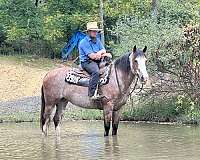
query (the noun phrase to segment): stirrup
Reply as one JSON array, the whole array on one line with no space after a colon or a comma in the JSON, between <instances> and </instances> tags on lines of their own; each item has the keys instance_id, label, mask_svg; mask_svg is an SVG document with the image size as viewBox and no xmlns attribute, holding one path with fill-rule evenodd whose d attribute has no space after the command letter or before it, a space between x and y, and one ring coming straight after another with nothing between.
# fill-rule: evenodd
<instances>
[{"instance_id":1,"label":"stirrup","mask_svg":"<svg viewBox=\"0 0 200 160\"><path fill-rule=\"evenodd\" d=\"M93 96L89 98L92 100L97 100L103 98L105 96L101 95L97 94L98 95L93 95Z\"/></svg>"}]
</instances>

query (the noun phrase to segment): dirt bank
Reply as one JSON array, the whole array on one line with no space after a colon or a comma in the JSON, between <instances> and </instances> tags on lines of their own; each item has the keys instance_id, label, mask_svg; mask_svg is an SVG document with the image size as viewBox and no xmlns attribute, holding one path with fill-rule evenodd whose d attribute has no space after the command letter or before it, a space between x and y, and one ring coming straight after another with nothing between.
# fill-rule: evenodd
<instances>
[{"instance_id":1,"label":"dirt bank","mask_svg":"<svg viewBox=\"0 0 200 160\"><path fill-rule=\"evenodd\" d=\"M8 101L21 98L24 97L32 96L36 96L40 95L40 91L42 80L45 75L48 71L50 69L55 67L56 66L54 62L50 60L46 59L34 59L31 57L20 57L4 56L0 56L0 101Z\"/></svg>"}]
</instances>

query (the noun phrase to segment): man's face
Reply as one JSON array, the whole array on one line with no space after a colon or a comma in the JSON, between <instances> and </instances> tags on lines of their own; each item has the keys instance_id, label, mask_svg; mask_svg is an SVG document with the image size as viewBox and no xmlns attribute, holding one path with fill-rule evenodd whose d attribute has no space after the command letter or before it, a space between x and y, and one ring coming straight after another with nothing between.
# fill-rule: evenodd
<instances>
[{"instance_id":1,"label":"man's face","mask_svg":"<svg viewBox=\"0 0 200 160\"><path fill-rule=\"evenodd\" d=\"M97 37L97 31L90 31L88 32L90 37L95 38Z\"/></svg>"}]
</instances>

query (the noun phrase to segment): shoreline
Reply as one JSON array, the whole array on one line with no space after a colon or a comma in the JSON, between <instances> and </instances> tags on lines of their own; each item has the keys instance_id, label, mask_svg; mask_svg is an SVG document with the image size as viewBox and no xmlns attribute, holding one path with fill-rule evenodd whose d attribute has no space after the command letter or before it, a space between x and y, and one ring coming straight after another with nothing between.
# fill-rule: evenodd
<instances>
[{"instance_id":1,"label":"shoreline","mask_svg":"<svg viewBox=\"0 0 200 160\"><path fill-rule=\"evenodd\" d=\"M120 123L129 124L145 124L160 125L171 125L180 126L178 125L183 126L199 126L199 124L193 123L194 124L190 123L186 123L172 122L162 122L146 121L134 121L124 120L120 120L119 124ZM69 122L83 122L81 121L86 122L102 122L103 124L103 120L85 120L81 119L77 120L71 119L66 119L68 120L63 120L62 123ZM6 124L10 123L14 124L15 122L15 124L20 123L38 123L38 126L40 122L38 121L0 121L0 124ZM53 126L53 122L51 122L52 124Z\"/></svg>"},{"instance_id":2,"label":"shoreline","mask_svg":"<svg viewBox=\"0 0 200 160\"><path fill-rule=\"evenodd\" d=\"M0 101L0 123L12 123L33 122L38 122L39 124L40 112L40 96L33 96L29 97L24 97L19 99L7 101ZM68 105L65 112L63 117L63 121L102 121L103 119L103 114L101 110L95 109L85 109L68 104ZM146 118L144 117L131 117L131 115L127 115L127 111L128 113L130 112L124 109L124 113L122 110L121 122L125 122L140 123L140 124L144 123L171 125L193 125L199 124L195 121L188 120L190 121L178 119L178 117L170 121L167 119L169 121L164 121L164 119L157 119L149 120L147 117L147 120L142 120ZM128 107L124 106L124 108Z\"/></svg>"}]
</instances>

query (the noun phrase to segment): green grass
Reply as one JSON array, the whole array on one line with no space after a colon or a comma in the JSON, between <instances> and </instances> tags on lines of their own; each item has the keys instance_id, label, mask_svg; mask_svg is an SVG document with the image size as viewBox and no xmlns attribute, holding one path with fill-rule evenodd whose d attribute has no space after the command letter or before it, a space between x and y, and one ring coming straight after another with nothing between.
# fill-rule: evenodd
<instances>
[{"instance_id":1,"label":"green grass","mask_svg":"<svg viewBox=\"0 0 200 160\"><path fill-rule=\"evenodd\" d=\"M90 109L82 109L77 107L65 112L63 118L63 120L101 120L103 118L103 114L102 111L98 110ZM0 122L38 122L40 119L40 112L31 113L25 112L19 112L20 111L16 112L3 114L0 114Z\"/></svg>"},{"instance_id":2,"label":"green grass","mask_svg":"<svg viewBox=\"0 0 200 160\"><path fill-rule=\"evenodd\" d=\"M67 120L71 119L76 120L101 120L103 117L103 112L99 110L91 109L85 109L79 108L77 107L70 111L66 111L64 115L64 119Z\"/></svg>"},{"instance_id":3,"label":"green grass","mask_svg":"<svg viewBox=\"0 0 200 160\"><path fill-rule=\"evenodd\" d=\"M0 122L17 122L15 123L24 122L35 122L39 121L39 115L40 113L39 112L33 113L21 112L18 112L14 113L9 113L8 115L8 113L0 115Z\"/></svg>"},{"instance_id":4,"label":"green grass","mask_svg":"<svg viewBox=\"0 0 200 160\"><path fill-rule=\"evenodd\" d=\"M176 109L176 107L173 102L167 102L169 103L165 103L161 104L162 103L146 104L139 105L136 107L131 107L131 105L128 105L123 109L122 116L123 114L122 119L127 120L142 121L146 121L163 122L172 122L176 121L179 114Z\"/></svg>"}]
</instances>

